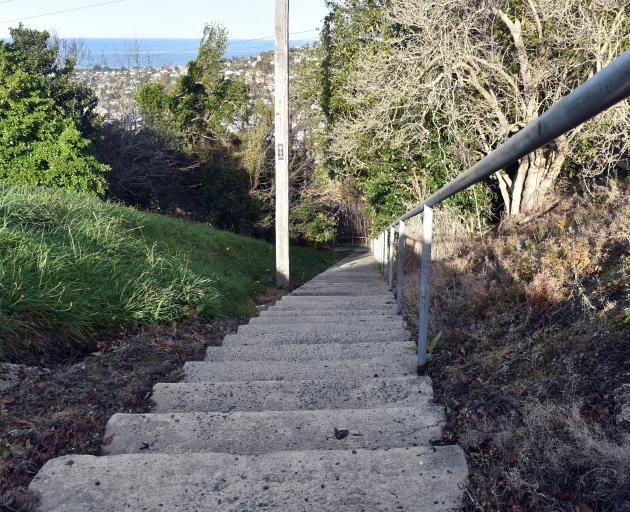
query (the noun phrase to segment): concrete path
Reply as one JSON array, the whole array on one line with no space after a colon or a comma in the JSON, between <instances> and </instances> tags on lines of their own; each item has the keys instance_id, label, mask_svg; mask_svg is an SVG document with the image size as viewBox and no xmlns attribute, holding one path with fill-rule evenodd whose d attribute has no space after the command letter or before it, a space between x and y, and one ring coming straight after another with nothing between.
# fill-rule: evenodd
<instances>
[{"instance_id":1,"label":"concrete path","mask_svg":"<svg viewBox=\"0 0 630 512\"><path fill-rule=\"evenodd\" d=\"M29 486L40 498L41 512L198 511L401 511L443 511L459 509L468 472L463 452L458 446L432 446L440 440L445 416L442 408L434 404L430 379L417 376L409 333L401 318L395 314L394 301L370 255L355 253L297 290L225 339L223 347L209 347L206 361L186 363L183 383L155 385L153 396L155 405L151 414L115 414L108 423L103 450L106 457L67 456L48 462Z\"/></svg>"}]
</instances>

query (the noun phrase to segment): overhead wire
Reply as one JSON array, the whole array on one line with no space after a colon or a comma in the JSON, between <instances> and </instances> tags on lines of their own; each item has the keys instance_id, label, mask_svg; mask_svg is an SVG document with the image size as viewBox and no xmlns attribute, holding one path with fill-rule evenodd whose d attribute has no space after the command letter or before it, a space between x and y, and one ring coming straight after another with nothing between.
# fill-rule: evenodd
<instances>
[{"instance_id":1,"label":"overhead wire","mask_svg":"<svg viewBox=\"0 0 630 512\"><path fill-rule=\"evenodd\" d=\"M241 52L245 51L258 49L262 50L266 50L265 49L264 47L257 46L253 46L251 47L241 48L234 50L234 53ZM271 51L270 49L269 51Z\"/></svg>"},{"instance_id":2,"label":"overhead wire","mask_svg":"<svg viewBox=\"0 0 630 512\"><path fill-rule=\"evenodd\" d=\"M272 35L271 36L259 37L250 39L240 40L242 39L237 40L234 44L238 44L251 42L265 40L272 39L276 36ZM307 30L292 32L289 35L289 36L302 34L319 31L317 30L319 29L309 29L311 30Z\"/></svg>"},{"instance_id":3,"label":"overhead wire","mask_svg":"<svg viewBox=\"0 0 630 512\"><path fill-rule=\"evenodd\" d=\"M260 41L273 39L276 36L268 36L264 37L261 37L243 40L239 40L232 42L228 42L228 49L233 50L238 52L257 48L259 47L233 48L238 44L242 44L250 42ZM199 47L185 49L168 51L153 50L143 53L147 53L155 55L169 55L174 54L185 53L199 50ZM312 32L317 32L319 29L310 29L312 30L299 31L290 33L289 36L304 34Z\"/></svg>"},{"instance_id":4,"label":"overhead wire","mask_svg":"<svg viewBox=\"0 0 630 512\"><path fill-rule=\"evenodd\" d=\"M5 24L24 21L58 14L62 14L92 8L109 5L121 3L128 0L109 0L109 1L92 4L78 7L55 11L24 17L7 20L0 21L0 24ZM2 3L7 3L13 0L6 0Z\"/></svg>"}]
</instances>

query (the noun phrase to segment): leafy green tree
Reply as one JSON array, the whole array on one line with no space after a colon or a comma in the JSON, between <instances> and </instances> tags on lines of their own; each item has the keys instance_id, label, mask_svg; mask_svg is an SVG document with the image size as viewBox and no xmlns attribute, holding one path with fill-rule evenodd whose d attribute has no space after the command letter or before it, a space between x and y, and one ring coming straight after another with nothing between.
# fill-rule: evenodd
<instances>
[{"instance_id":1,"label":"leafy green tree","mask_svg":"<svg viewBox=\"0 0 630 512\"><path fill-rule=\"evenodd\" d=\"M249 101L249 91L243 81L225 78L225 54L228 36L225 28L215 24L206 24L200 46L198 57L189 63L187 73L179 78L174 87L168 88L158 83L148 83L137 92L136 97L144 126L141 134L152 134L151 138L163 144L161 151L167 154L179 154L178 160L186 161L188 156L197 161L195 165L186 165L184 169L176 171L187 185L184 193L188 196L186 203L194 202L195 217L203 210L203 216L208 222L226 229L251 233L254 229L257 206L251 201L250 176L240 163L239 152L243 142L241 129ZM156 179L157 188L163 191L162 181L159 175ZM172 196L169 183L167 190Z\"/></svg>"},{"instance_id":2,"label":"leafy green tree","mask_svg":"<svg viewBox=\"0 0 630 512\"><path fill-rule=\"evenodd\" d=\"M136 98L144 117L145 124L155 127L167 128L169 119L168 113L173 99L166 89L163 84L155 82L149 82L142 87L136 94Z\"/></svg>"},{"instance_id":3,"label":"leafy green tree","mask_svg":"<svg viewBox=\"0 0 630 512\"><path fill-rule=\"evenodd\" d=\"M52 43L48 33L31 30L21 27L10 30L12 42L0 42L0 181L12 184L39 185L51 186L73 191L105 192L105 174L108 168L98 162L93 153L93 138L98 130L98 117L94 110L98 101L89 89L73 82L72 75L75 64L73 59L60 60L59 46Z\"/></svg>"},{"instance_id":4,"label":"leafy green tree","mask_svg":"<svg viewBox=\"0 0 630 512\"><path fill-rule=\"evenodd\" d=\"M320 106L327 123L327 130L329 139L337 123L345 117L353 115L359 106L348 100L352 86L352 77L360 67L362 54L378 53L383 46L383 40L391 35L391 27L385 23L384 8L386 1L380 0L326 0L330 11L325 20L321 36L322 55L321 60L321 85ZM330 173L334 174L344 166L344 162L336 161L328 155L326 162Z\"/></svg>"},{"instance_id":5,"label":"leafy green tree","mask_svg":"<svg viewBox=\"0 0 630 512\"><path fill-rule=\"evenodd\" d=\"M183 143L194 149L203 149L219 142L226 142L235 131L248 100L248 90L243 81L224 78L225 63L223 57L226 49L228 36L225 28L219 25L206 24L197 59L189 63L188 72L178 80L174 89L168 90L159 84L150 83L141 88L137 94L138 105L146 123L151 127L168 130L178 135Z\"/></svg>"},{"instance_id":6,"label":"leafy green tree","mask_svg":"<svg viewBox=\"0 0 630 512\"><path fill-rule=\"evenodd\" d=\"M321 38L320 108L325 118L325 134L322 147L323 163L329 174L339 180L348 180L357 185L363 196L365 212L376 230L387 225L411 206L437 190L449 180L453 173L446 168L444 149L439 143L446 136L436 119L428 116L426 124L431 127L431 143L403 148L398 142L407 130L402 112L411 110L404 91L389 83L398 95L395 104L388 105L391 116L381 116L361 125L359 121L374 108L377 98L363 90L370 77L366 70L367 65L387 58L391 51L391 46L403 28L389 19L390 0L329 0L330 13L326 19ZM477 191L461 195L451 201L471 212L477 207L472 194L479 194L482 201L486 201L483 187L478 187Z\"/></svg>"}]
</instances>

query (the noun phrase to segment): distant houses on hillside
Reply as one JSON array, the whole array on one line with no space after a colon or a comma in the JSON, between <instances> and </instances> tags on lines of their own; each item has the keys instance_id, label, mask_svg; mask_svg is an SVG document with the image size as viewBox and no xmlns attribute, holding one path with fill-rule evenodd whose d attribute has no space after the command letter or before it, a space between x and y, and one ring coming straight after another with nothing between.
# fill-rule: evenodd
<instances>
[{"instance_id":1,"label":"distant houses on hillside","mask_svg":"<svg viewBox=\"0 0 630 512\"><path fill-rule=\"evenodd\" d=\"M101 66L96 66L89 69L76 69L76 78L94 90L99 99L98 113L102 115L107 122L121 119L135 110L135 93L144 84L150 82L159 82L168 87L174 86L178 78L187 72L187 66L144 67L124 68L113 68ZM226 63L225 74L226 78L236 78L241 77L251 89L254 96L260 98L268 104L272 102L274 87L274 69L273 52L266 52L256 56L230 59ZM303 61L303 52L301 48L295 48L291 52L293 63L297 64Z\"/></svg>"}]
</instances>

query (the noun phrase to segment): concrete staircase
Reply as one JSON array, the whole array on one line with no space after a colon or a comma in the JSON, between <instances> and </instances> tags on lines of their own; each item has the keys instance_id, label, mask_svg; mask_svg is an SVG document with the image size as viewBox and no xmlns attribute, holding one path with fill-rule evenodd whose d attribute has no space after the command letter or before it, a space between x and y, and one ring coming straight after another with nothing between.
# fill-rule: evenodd
<instances>
[{"instance_id":1,"label":"concrete staircase","mask_svg":"<svg viewBox=\"0 0 630 512\"><path fill-rule=\"evenodd\" d=\"M40 496L42 512L197 511L439 511L459 509L468 467L460 447L431 445L440 439L445 413L433 403L430 379L416 376L415 354L408 349L410 336L401 318L395 315L394 302L370 256L356 253L297 290L234 334L226 337L222 348L209 347L206 361L186 364L184 383L155 385L153 397L155 404L152 414L116 414L110 419L105 436L104 457L68 456L49 461L31 483L31 489Z\"/></svg>"}]
</instances>

